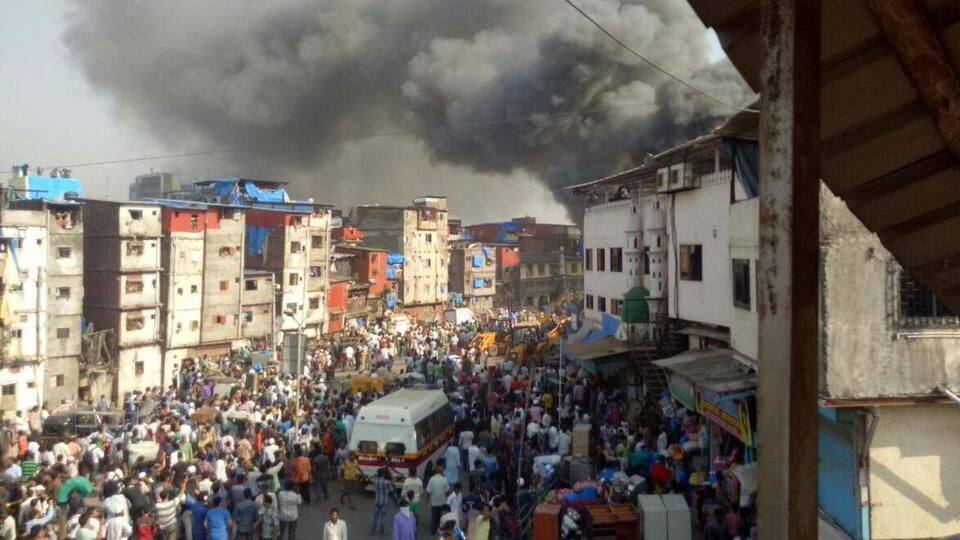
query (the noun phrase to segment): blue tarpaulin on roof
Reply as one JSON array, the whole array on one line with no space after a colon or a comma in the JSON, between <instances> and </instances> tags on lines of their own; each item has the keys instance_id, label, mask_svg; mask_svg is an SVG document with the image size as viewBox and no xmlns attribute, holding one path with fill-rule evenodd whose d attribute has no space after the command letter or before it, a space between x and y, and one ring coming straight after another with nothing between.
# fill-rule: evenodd
<instances>
[{"instance_id":1,"label":"blue tarpaulin on roof","mask_svg":"<svg viewBox=\"0 0 960 540\"><path fill-rule=\"evenodd\" d=\"M247 235L248 254L253 255L263 255L264 253L265 246L269 233L269 228L249 225L246 227Z\"/></svg>"},{"instance_id":2,"label":"blue tarpaulin on roof","mask_svg":"<svg viewBox=\"0 0 960 540\"><path fill-rule=\"evenodd\" d=\"M482 251L483 251L486 258L491 261L495 259L495 254L493 249L489 246L481 246Z\"/></svg>"},{"instance_id":3,"label":"blue tarpaulin on roof","mask_svg":"<svg viewBox=\"0 0 960 540\"><path fill-rule=\"evenodd\" d=\"M399 253L388 253L387 264L401 264L401 265L405 263L405 259L403 255Z\"/></svg>"},{"instance_id":4,"label":"blue tarpaulin on roof","mask_svg":"<svg viewBox=\"0 0 960 540\"><path fill-rule=\"evenodd\" d=\"M34 175L28 177L27 186L26 185L27 192L22 194L24 199L63 200L68 192L76 193L78 196L82 195L81 182L79 178L67 178L40 176Z\"/></svg>"},{"instance_id":5,"label":"blue tarpaulin on roof","mask_svg":"<svg viewBox=\"0 0 960 540\"><path fill-rule=\"evenodd\" d=\"M481 255L476 255L472 257L472 266L475 268L479 268L484 266L484 257Z\"/></svg>"},{"instance_id":6,"label":"blue tarpaulin on roof","mask_svg":"<svg viewBox=\"0 0 960 540\"><path fill-rule=\"evenodd\" d=\"M250 199L260 202L287 202L287 194L285 189L281 188L266 190L261 189L251 181L244 181L244 187L246 192Z\"/></svg>"},{"instance_id":7,"label":"blue tarpaulin on roof","mask_svg":"<svg viewBox=\"0 0 960 540\"><path fill-rule=\"evenodd\" d=\"M723 147L727 155L733 162L736 176L747 197L752 199L758 195L758 156L759 150L757 141L749 141L733 139L724 141Z\"/></svg>"}]
</instances>

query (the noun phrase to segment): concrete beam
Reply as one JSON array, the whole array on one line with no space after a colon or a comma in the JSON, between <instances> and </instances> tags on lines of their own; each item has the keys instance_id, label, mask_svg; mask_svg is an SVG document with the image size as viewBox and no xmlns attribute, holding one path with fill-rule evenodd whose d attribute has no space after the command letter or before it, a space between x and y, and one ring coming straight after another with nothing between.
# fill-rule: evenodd
<instances>
[{"instance_id":1,"label":"concrete beam","mask_svg":"<svg viewBox=\"0 0 960 540\"><path fill-rule=\"evenodd\" d=\"M761 52L763 65L760 76L761 109L760 126L760 230L758 402L758 525L760 538L795 539L816 538L818 527L817 481L817 401L819 357L819 189L821 1L817 0L763 0L761 7Z\"/></svg>"},{"instance_id":2,"label":"concrete beam","mask_svg":"<svg viewBox=\"0 0 960 540\"><path fill-rule=\"evenodd\" d=\"M935 29L923 10L921 3L916 0L866 0L869 6L901 65L913 84L940 131L949 150L956 159L960 161L960 80L937 36Z\"/></svg>"}]
</instances>

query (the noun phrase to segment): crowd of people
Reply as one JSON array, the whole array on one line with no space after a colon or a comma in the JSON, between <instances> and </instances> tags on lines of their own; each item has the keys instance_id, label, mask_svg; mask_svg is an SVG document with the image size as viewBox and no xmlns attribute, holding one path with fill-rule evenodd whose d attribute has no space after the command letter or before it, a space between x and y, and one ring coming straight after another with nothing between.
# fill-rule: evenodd
<instances>
[{"instance_id":1,"label":"crowd of people","mask_svg":"<svg viewBox=\"0 0 960 540\"><path fill-rule=\"evenodd\" d=\"M580 367L541 351L537 362L495 357L472 346L481 324L415 323L400 329L387 320L319 340L306 355L301 374L282 374L245 352L182 367L176 385L127 394L122 403L124 421L53 441L42 438L46 407L19 413L7 423L11 441L0 468L0 540L19 538L218 540L296 538L301 514L313 504L335 504L319 533L324 540L346 540L348 527L337 508L355 509L359 497L372 497L373 507L368 523L350 523L351 535L392 535L394 540L410 540L427 535L443 539L516 540L524 536L528 515L545 489L555 485L557 459L572 454L572 431L577 424L591 425L600 444L595 453L598 469L616 466L621 472L649 479L650 490L685 490L681 461L669 460L676 435L650 427L668 424L648 406L627 400L622 392L608 391ZM405 477L389 464L366 478L348 444L359 409L399 385L424 384L442 388L450 398L455 430L443 457L429 462L422 477ZM375 388L355 389L349 382L362 374L384 382ZM105 397L83 406L99 410L105 417L112 404ZM236 377L240 383L223 387L222 376ZM682 426L692 433L701 427Z\"/></svg>"}]
</instances>

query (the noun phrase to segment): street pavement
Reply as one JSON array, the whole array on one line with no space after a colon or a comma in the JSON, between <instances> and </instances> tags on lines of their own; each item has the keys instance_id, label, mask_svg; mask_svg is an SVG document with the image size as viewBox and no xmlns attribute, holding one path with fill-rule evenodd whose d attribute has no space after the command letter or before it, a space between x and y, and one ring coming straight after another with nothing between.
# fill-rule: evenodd
<instances>
[{"instance_id":1,"label":"street pavement","mask_svg":"<svg viewBox=\"0 0 960 540\"><path fill-rule=\"evenodd\" d=\"M330 509L335 508L339 509L340 516L347 524L349 540L356 540L392 538L392 522L395 515L398 510L392 502L388 506L385 535L381 536L369 534L374 505L372 492L366 492L352 496L356 510L350 510L349 503L340 505L339 500L341 492L339 482L329 482L328 487L330 499L319 504L315 502L301 507L298 525L297 538L305 540L322 540L324 522L328 520ZM420 508L420 523L424 524L418 532L417 539L428 539L432 537L425 531L429 526L429 508Z\"/></svg>"}]
</instances>

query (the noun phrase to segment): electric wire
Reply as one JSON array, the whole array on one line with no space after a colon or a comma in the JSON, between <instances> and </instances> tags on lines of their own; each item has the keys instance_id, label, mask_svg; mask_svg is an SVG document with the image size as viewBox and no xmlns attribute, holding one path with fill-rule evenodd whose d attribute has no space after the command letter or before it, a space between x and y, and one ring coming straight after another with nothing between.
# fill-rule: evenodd
<instances>
[{"instance_id":1,"label":"electric wire","mask_svg":"<svg viewBox=\"0 0 960 540\"><path fill-rule=\"evenodd\" d=\"M620 38L608 30L571 0L562 0L565 2L607 36L623 48L655 69L670 78L706 97L718 103L733 109L745 112L755 113L759 113L758 110L733 104L707 91L676 75L652 60L648 58L633 48Z\"/></svg>"}]
</instances>

